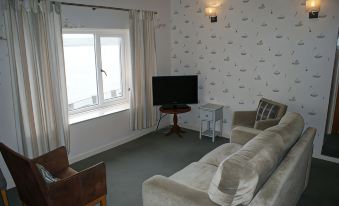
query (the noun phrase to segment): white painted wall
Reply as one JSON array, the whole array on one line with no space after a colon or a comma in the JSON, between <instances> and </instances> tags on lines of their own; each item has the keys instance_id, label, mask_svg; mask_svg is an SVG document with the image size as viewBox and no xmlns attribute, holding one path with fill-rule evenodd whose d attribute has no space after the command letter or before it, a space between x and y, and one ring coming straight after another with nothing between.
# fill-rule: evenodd
<instances>
[{"instance_id":1,"label":"white painted wall","mask_svg":"<svg viewBox=\"0 0 339 206\"><path fill-rule=\"evenodd\" d=\"M71 125L70 129L71 135L71 150L70 157L72 161L75 161L93 154L95 150L101 151L112 146L126 138L133 138L144 132L140 131L134 132L130 130L129 125L130 120L129 115L129 110L121 112L95 119ZM110 4L109 1L96 1L95 5L103 5L126 8L133 8L158 11L156 22L156 31L158 66L158 73L162 75L170 75L170 41L169 22L170 10L169 12L170 2L165 0L159 1L142 0L144 1L128 0L130 1L116 1ZM128 12L111 10L98 9L94 10L84 7L62 6L64 27L89 28L111 28L128 29L129 25L129 19ZM68 1L87 4L93 4L93 1Z\"/></svg>"},{"instance_id":2,"label":"white painted wall","mask_svg":"<svg viewBox=\"0 0 339 206\"><path fill-rule=\"evenodd\" d=\"M151 131L150 129L141 131L131 131L129 125L129 110L74 124L70 126L71 140L71 144L70 161L74 162L133 139ZM170 1L164 0L117 0L113 1L105 0L96 1L84 0L67 0L67 2L101 5L128 8L158 11L156 22L156 37L158 64L158 73L161 75L170 75L170 32L169 28L170 18ZM16 139L16 130L15 126L10 75L10 69L8 63L8 56L7 46L5 38L5 29L2 22L0 26L0 40L0 123L0 137L2 142L17 150L18 146ZM71 27L104 28L128 28L128 13L120 11L98 9L94 11L89 8L82 8L71 6L63 6L63 14L64 26ZM7 169L1 158L0 166L9 182L9 187L14 186ZM169 123L165 118L164 124ZM2 20L3 14L0 14Z\"/></svg>"},{"instance_id":3,"label":"white painted wall","mask_svg":"<svg viewBox=\"0 0 339 206\"><path fill-rule=\"evenodd\" d=\"M210 102L225 105L224 130L229 132L232 120L233 111L240 110L255 110L261 96L287 104L289 111L296 111L303 115L307 127L311 126L317 128L314 150L314 157L322 158L321 153L325 128L335 51L339 22L339 0L321 0L320 19L309 19L304 0L291 0L287 1L277 0L226 0L219 10L218 23L211 23L204 14L205 0L172 0L171 19L172 49L171 60L172 73L176 75L189 74L198 74L200 103ZM180 121L189 128L199 128L199 118L198 107L193 107L191 113L180 116Z\"/></svg>"}]
</instances>

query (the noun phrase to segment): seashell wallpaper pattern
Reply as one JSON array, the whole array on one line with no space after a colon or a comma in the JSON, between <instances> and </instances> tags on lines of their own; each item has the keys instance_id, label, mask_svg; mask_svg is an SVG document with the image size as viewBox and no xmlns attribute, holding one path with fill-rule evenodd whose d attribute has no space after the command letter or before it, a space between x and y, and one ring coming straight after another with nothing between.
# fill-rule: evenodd
<instances>
[{"instance_id":1,"label":"seashell wallpaper pattern","mask_svg":"<svg viewBox=\"0 0 339 206\"><path fill-rule=\"evenodd\" d=\"M316 127L318 131L316 142L316 153L320 154L325 125L331 82L339 20L339 3L335 0L323 0L319 19L309 19L305 7L305 0L288 1L274 0L226 0L219 10L218 23L212 23L204 14L205 0L172 0L171 29L171 66L173 75L185 75L194 74L199 75L199 97L200 105L192 105L192 112L180 116L179 120L183 126L196 129L200 127L198 106L207 103L215 103L224 105L224 131L229 132L232 118L232 112L238 110L255 110L260 97L266 97L287 104L290 111L300 112L304 117L306 125Z\"/></svg>"}]
</instances>

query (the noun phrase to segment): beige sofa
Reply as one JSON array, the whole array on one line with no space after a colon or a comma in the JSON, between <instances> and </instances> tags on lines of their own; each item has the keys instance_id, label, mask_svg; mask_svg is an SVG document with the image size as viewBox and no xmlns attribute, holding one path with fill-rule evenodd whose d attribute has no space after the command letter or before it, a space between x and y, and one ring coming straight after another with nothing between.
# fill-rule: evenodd
<instances>
[{"instance_id":1,"label":"beige sofa","mask_svg":"<svg viewBox=\"0 0 339 206\"><path fill-rule=\"evenodd\" d=\"M144 182L142 190L143 194L143 206L211 206L222 205L227 206L232 205L269 206L289 206L296 205L307 184L312 155L314 137L316 132L315 128L309 128L302 134L304 127L304 122L300 114L294 113L287 113L281 120L278 125L271 127L248 139L248 142L238 141L236 137L231 137L231 142L220 146L206 155L197 162L192 163L183 169L169 177L157 175L152 177ZM235 142L242 142L242 144L234 143Z\"/></svg>"}]
</instances>

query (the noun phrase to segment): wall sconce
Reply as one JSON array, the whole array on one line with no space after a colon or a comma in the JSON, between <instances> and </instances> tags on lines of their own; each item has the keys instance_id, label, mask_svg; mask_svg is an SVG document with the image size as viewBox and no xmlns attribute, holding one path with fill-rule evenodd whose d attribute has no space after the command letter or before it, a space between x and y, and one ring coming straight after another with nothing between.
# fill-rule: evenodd
<instances>
[{"instance_id":1,"label":"wall sconce","mask_svg":"<svg viewBox=\"0 0 339 206\"><path fill-rule=\"evenodd\" d=\"M224 0L205 0L205 15L209 17L211 21L211 23L217 22L217 18L218 8L222 5L223 1Z\"/></svg>"},{"instance_id":2,"label":"wall sconce","mask_svg":"<svg viewBox=\"0 0 339 206\"><path fill-rule=\"evenodd\" d=\"M206 8L205 9L205 15L209 17L211 21L211 23L217 22L217 9L214 7L208 7Z\"/></svg>"},{"instance_id":3,"label":"wall sconce","mask_svg":"<svg viewBox=\"0 0 339 206\"><path fill-rule=\"evenodd\" d=\"M306 0L306 11L310 12L309 13L309 17L310 19L313 18L318 18L319 13L320 9L320 0Z\"/></svg>"}]
</instances>

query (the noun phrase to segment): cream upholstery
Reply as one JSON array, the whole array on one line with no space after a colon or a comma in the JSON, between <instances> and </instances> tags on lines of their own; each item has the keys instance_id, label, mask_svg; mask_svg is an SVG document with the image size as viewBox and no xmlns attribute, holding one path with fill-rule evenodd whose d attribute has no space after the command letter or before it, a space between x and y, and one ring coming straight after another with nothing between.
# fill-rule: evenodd
<instances>
[{"instance_id":1,"label":"cream upholstery","mask_svg":"<svg viewBox=\"0 0 339 206\"><path fill-rule=\"evenodd\" d=\"M267 129L266 131L270 131L280 135L282 138L284 142L285 149L287 149L291 147L297 140L300 136L303 130L304 126L304 121L301 115L297 113L288 113L290 114L284 116L279 123L279 124L273 127Z\"/></svg>"},{"instance_id":2,"label":"cream upholstery","mask_svg":"<svg viewBox=\"0 0 339 206\"><path fill-rule=\"evenodd\" d=\"M170 179L180 183L187 186L206 192L208 189L211 181L217 169L217 167L209 164L206 164L198 162L194 162L189 165L188 166L169 177Z\"/></svg>"},{"instance_id":3,"label":"cream upholstery","mask_svg":"<svg viewBox=\"0 0 339 206\"><path fill-rule=\"evenodd\" d=\"M291 206L296 204L307 184L307 180L310 169L310 160L312 157L312 145L316 130L312 128L307 129L305 133L301 135L304 125L302 117L296 113L287 113L277 126L269 128L247 141L243 146L233 143L222 145L206 155L199 162L195 162L168 178L161 176L155 176L145 181L143 185L143 202L144 206L173 206L178 205L189 206L205 206L220 205L227 206L240 205L263 206L267 205L278 206Z\"/></svg>"},{"instance_id":4,"label":"cream upholstery","mask_svg":"<svg viewBox=\"0 0 339 206\"><path fill-rule=\"evenodd\" d=\"M236 205L243 204L247 205L252 199L256 191L261 187L289 149L296 141L300 136L304 126L304 121L300 114L295 113L291 113L283 117L278 125L261 132L253 139L246 144L238 151L224 161L219 167L215 176L212 181L209 191L210 198L215 202L221 205Z\"/></svg>"},{"instance_id":5,"label":"cream upholstery","mask_svg":"<svg viewBox=\"0 0 339 206\"><path fill-rule=\"evenodd\" d=\"M236 143L242 145L246 144L247 142L259 134L263 130L260 130L248 127L240 126L238 126L233 129L232 129L230 137L231 143Z\"/></svg>"},{"instance_id":6,"label":"cream upholstery","mask_svg":"<svg viewBox=\"0 0 339 206\"><path fill-rule=\"evenodd\" d=\"M159 175L155 175L143 183L142 188L143 205L146 206L162 206L160 205L167 206L216 206L218 205L210 200L207 193L185 185L175 181L169 178Z\"/></svg>"},{"instance_id":7,"label":"cream upholstery","mask_svg":"<svg viewBox=\"0 0 339 206\"><path fill-rule=\"evenodd\" d=\"M223 160L239 150L241 147L241 145L233 143L227 143L229 144L224 144L215 149L207 154L202 158L198 161L200 162L210 164L215 166L218 167Z\"/></svg>"},{"instance_id":8,"label":"cream upholstery","mask_svg":"<svg viewBox=\"0 0 339 206\"><path fill-rule=\"evenodd\" d=\"M264 131L246 144L237 152L225 160L219 167L211 183L209 190L209 197L215 202L221 205L236 205L243 204L247 205L252 199L257 189L264 183L283 157L284 151L283 140L278 134L268 131Z\"/></svg>"},{"instance_id":9,"label":"cream upholstery","mask_svg":"<svg viewBox=\"0 0 339 206\"><path fill-rule=\"evenodd\" d=\"M260 205L271 206L295 206L307 185L308 180L308 176L310 169L310 160L312 159L313 147L313 142L316 132L316 128L308 128L304 133L300 139L291 150L284 159L265 184L256 195L254 199L251 201L250 206L256 206Z\"/></svg>"},{"instance_id":10,"label":"cream upholstery","mask_svg":"<svg viewBox=\"0 0 339 206\"><path fill-rule=\"evenodd\" d=\"M241 126L253 128L261 130L264 130L268 128L278 124L283 115L286 113L287 107L287 106L278 102L273 101L265 98L260 98L262 99L258 102L265 102L276 106L279 108L277 112L275 119L257 120L256 121L257 111L235 111L233 115L232 128L232 129L238 126Z\"/></svg>"}]
</instances>

